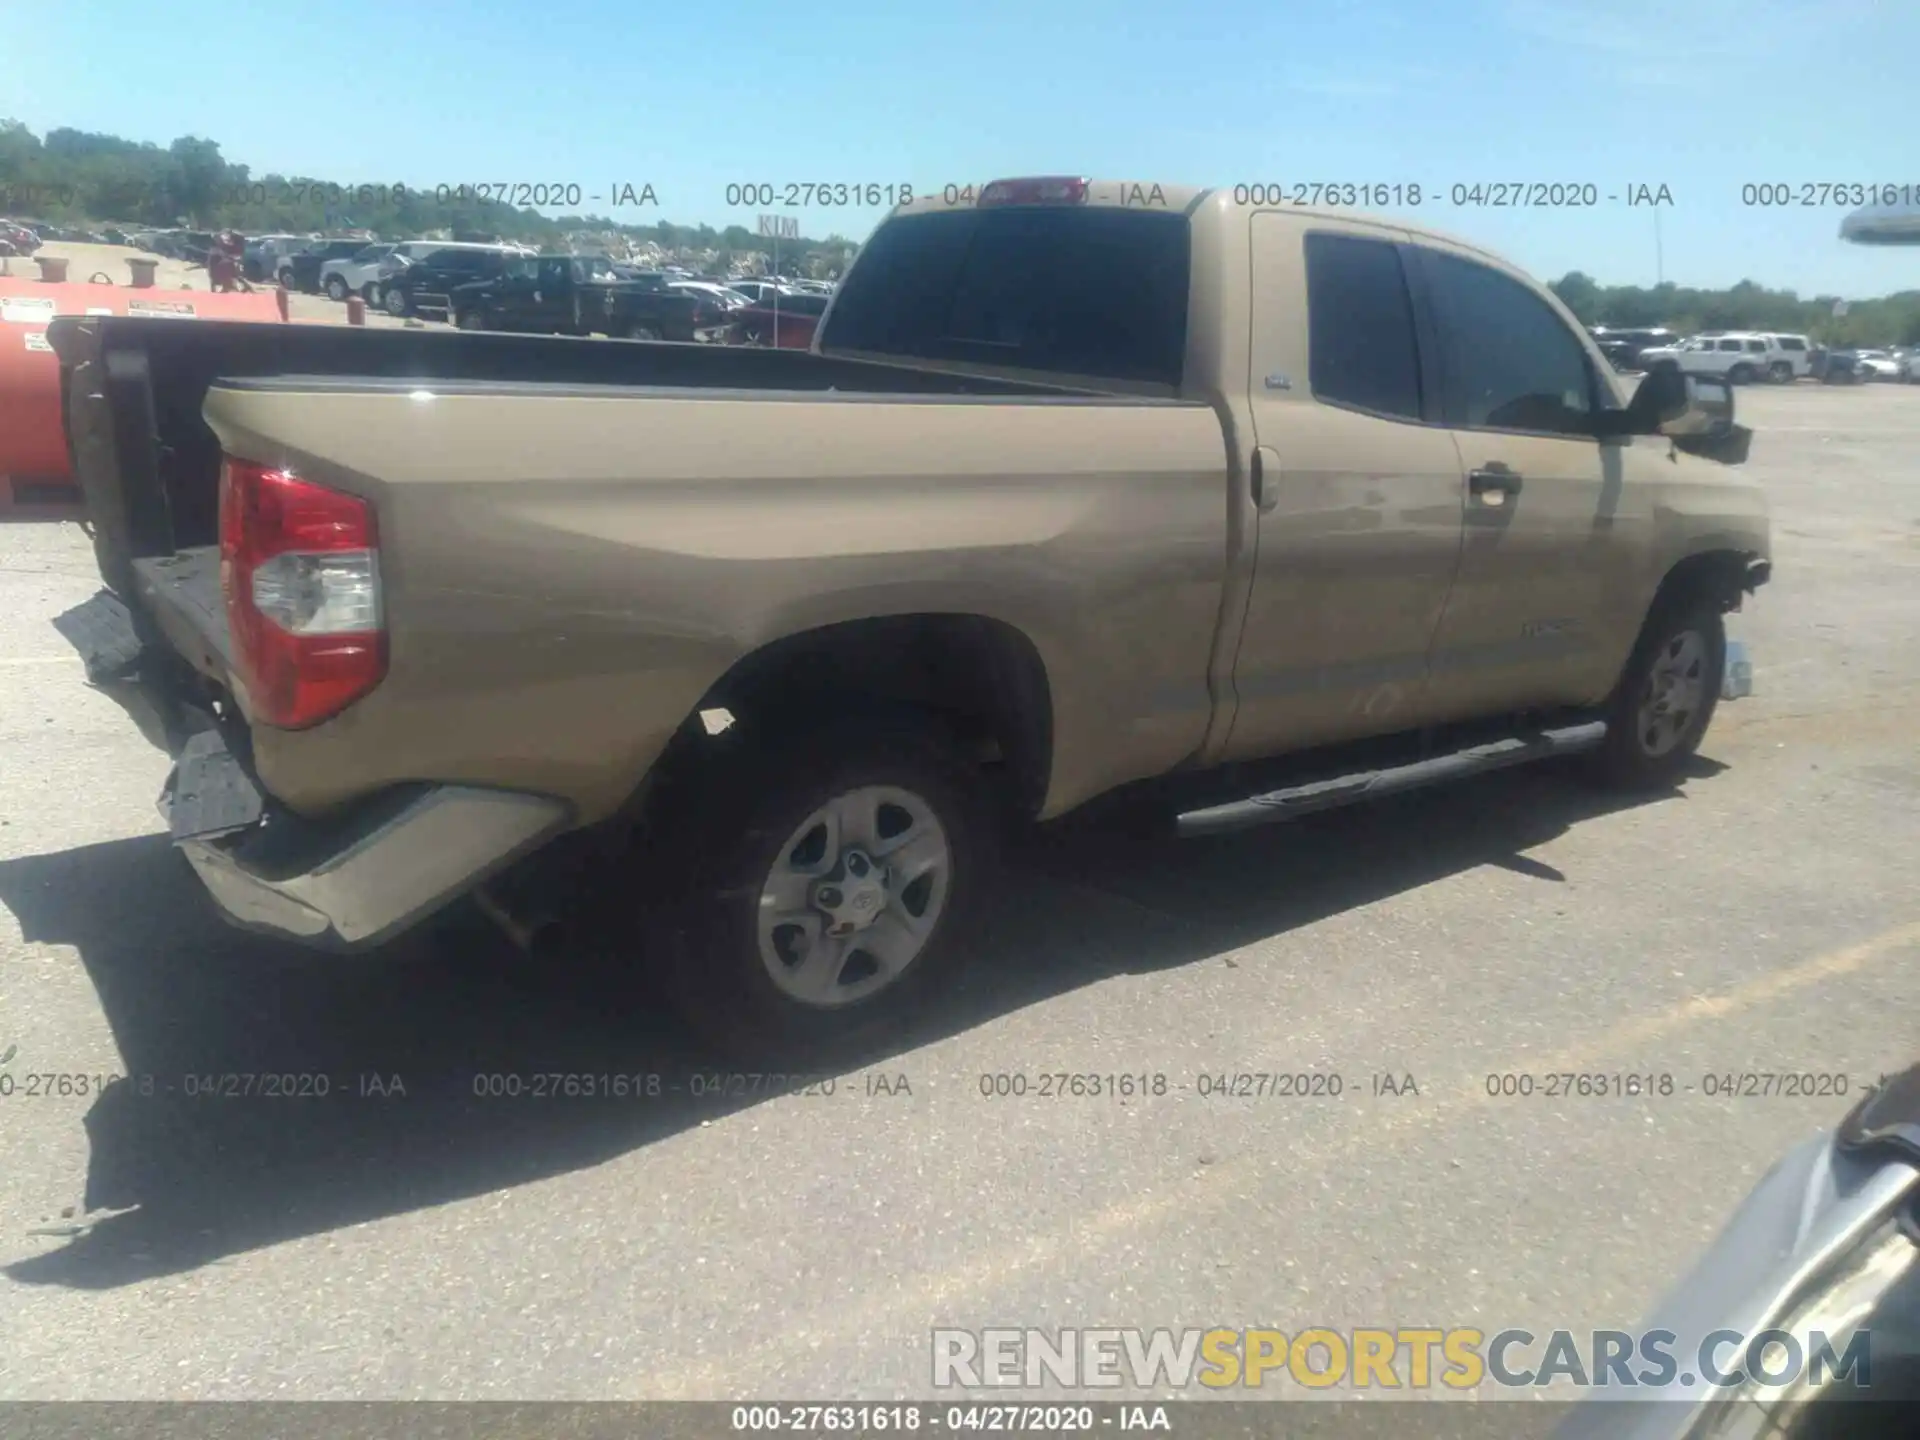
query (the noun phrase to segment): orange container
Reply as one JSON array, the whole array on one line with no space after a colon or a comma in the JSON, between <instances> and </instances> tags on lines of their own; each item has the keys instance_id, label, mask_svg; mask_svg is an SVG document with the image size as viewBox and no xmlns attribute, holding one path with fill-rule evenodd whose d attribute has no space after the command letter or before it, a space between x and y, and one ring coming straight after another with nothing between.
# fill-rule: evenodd
<instances>
[{"instance_id":1,"label":"orange container","mask_svg":"<svg viewBox=\"0 0 1920 1440\"><path fill-rule=\"evenodd\" d=\"M283 323L273 292L219 294L96 283L55 283L0 275L0 511L26 487L67 487L78 497L61 417L58 359L46 337L46 326L56 315L170 316Z\"/></svg>"}]
</instances>

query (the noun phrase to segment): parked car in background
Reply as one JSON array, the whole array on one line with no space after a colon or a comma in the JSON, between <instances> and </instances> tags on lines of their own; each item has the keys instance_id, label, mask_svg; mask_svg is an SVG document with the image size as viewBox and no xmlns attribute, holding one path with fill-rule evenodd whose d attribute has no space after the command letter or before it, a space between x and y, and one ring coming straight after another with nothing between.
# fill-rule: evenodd
<instances>
[{"instance_id":1,"label":"parked car in background","mask_svg":"<svg viewBox=\"0 0 1920 1440\"><path fill-rule=\"evenodd\" d=\"M386 269L377 283L377 302L390 314L398 318L419 313L451 314L451 295L463 285L499 278L521 253L516 247L449 244L420 252L405 244L386 262L396 268Z\"/></svg>"},{"instance_id":2,"label":"parked car in background","mask_svg":"<svg viewBox=\"0 0 1920 1440\"><path fill-rule=\"evenodd\" d=\"M1763 341L1760 353L1750 352L1744 335L1696 335L1673 346L1651 347L1641 352L1637 360L1643 370L1674 369L1686 374L1721 376L1736 384L1750 383L1766 374L1767 360Z\"/></svg>"},{"instance_id":3,"label":"parked car in background","mask_svg":"<svg viewBox=\"0 0 1920 1440\"><path fill-rule=\"evenodd\" d=\"M288 289L306 293L317 293L322 287L322 268L328 261L350 259L369 247L363 238L330 238L311 242L283 257L277 267L273 278Z\"/></svg>"},{"instance_id":4,"label":"parked car in background","mask_svg":"<svg viewBox=\"0 0 1920 1440\"><path fill-rule=\"evenodd\" d=\"M1904 377L1908 383L1920 383L1920 348L1916 348L1907 355L1904 364Z\"/></svg>"},{"instance_id":5,"label":"parked car in background","mask_svg":"<svg viewBox=\"0 0 1920 1440\"><path fill-rule=\"evenodd\" d=\"M597 334L636 340L690 341L720 338L729 315L716 301L675 291L666 285L622 279L608 257L550 254L516 259L498 279L460 286L451 296L451 317L460 328L587 336Z\"/></svg>"},{"instance_id":6,"label":"parked car in background","mask_svg":"<svg viewBox=\"0 0 1920 1440\"><path fill-rule=\"evenodd\" d=\"M761 301L729 313L729 343L768 345L778 348L805 349L811 345L815 331L830 302L830 297L799 292L773 293Z\"/></svg>"},{"instance_id":7,"label":"parked car in background","mask_svg":"<svg viewBox=\"0 0 1920 1440\"><path fill-rule=\"evenodd\" d=\"M1812 344L1807 336L1800 334L1770 333L1764 337L1771 345L1770 370L1776 380L1788 381L1809 376L1812 371Z\"/></svg>"},{"instance_id":8,"label":"parked car in background","mask_svg":"<svg viewBox=\"0 0 1920 1440\"><path fill-rule=\"evenodd\" d=\"M1858 363L1869 380L1900 380L1904 378L1904 365L1885 350L1871 349L1857 352Z\"/></svg>"},{"instance_id":9,"label":"parked car in background","mask_svg":"<svg viewBox=\"0 0 1920 1440\"><path fill-rule=\"evenodd\" d=\"M777 281L760 277L743 277L727 281L729 288L735 289L757 303L767 299L776 294L789 294L796 293L789 287Z\"/></svg>"},{"instance_id":10,"label":"parked car in background","mask_svg":"<svg viewBox=\"0 0 1920 1440\"><path fill-rule=\"evenodd\" d=\"M613 261L589 254L578 257L591 262L593 274L598 277L605 271L610 271L613 277L629 284L660 292L666 292L683 278L676 272L645 268Z\"/></svg>"},{"instance_id":11,"label":"parked car in background","mask_svg":"<svg viewBox=\"0 0 1920 1440\"><path fill-rule=\"evenodd\" d=\"M191 265L205 267L217 244L215 235L211 232L196 232L188 231L181 234L176 244L176 256Z\"/></svg>"},{"instance_id":12,"label":"parked car in background","mask_svg":"<svg viewBox=\"0 0 1920 1440\"><path fill-rule=\"evenodd\" d=\"M355 293L371 299L371 292L380 276L382 263L394 254L399 247L398 243L383 242L365 245L348 256L323 261L319 270L319 286L328 297L342 302Z\"/></svg>"},{"instance_id":13,"label":"parked car in background","mask_svg":"<svg viewBox=\"0 0 1920 1440\"><path fill-rule=\"evenodd\" d=\"M28 227L9 220L0 220L0 254L24 256L32 254L42 243L38 235Z\"/></svg>"},{"instance_id":14,"label":"parked car in background","mask_svg":"<svg viewBox=\"0 0 1920 1440\"><path fill-rule=\"evenodd\" d=\"M242 274L250 281L268 281L276 278L282 259L309 244L312 238L308 235L282 234L270 234L250 238L243 249L242 260Z\"/></svg>"},{"instance_id":15,"label":"parked car in background","mask_svg":"<svg viewBox=\"0 0 1920 1440\"><path fill-rule=\"evenodd\" d=\"M750 297L717 282L696 280L674 280L669 282L668 288L678 292L704 297L729 310L733 310L752 305L753 301Z\"/></svg>"},{"instance_id":16,"label":"parked car in background","mask_svg":"<svg viewBox=\"0 0 1920 1440\"><path fill-rule=\"evenodd\" d=\"M1848 384L1863 383L1870 378L1869 372L1858 363L1857 353L1851 349L1821 350L1815 351L1813 375L1824 384Z\"/></svg>"},{"instance_id":17,"label":"parked car in background","mask_svg":"<svg viewBox=\"0 0 1920 1440\"><path fill-rule=\"evenodd\" d=\"M1665 327L1643 328L1625 328L1594 326L1590 332L1602 353L1617 371L1638 370L1640 354L1646 349L1676 345L1681 337Z\"/></svg>"}]
</instances>

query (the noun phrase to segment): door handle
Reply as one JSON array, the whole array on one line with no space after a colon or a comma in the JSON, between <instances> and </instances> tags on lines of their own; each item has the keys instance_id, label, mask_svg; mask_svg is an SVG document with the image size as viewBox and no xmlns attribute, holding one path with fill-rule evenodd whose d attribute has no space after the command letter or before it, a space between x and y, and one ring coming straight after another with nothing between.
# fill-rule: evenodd
<instances>
[{"instance_id":1,"label":"door handle","mask_svg":"<svg viewBox=\"0 0 1920 1440\"><path fill-rule=\"evenodd\" d=\"M1496 505L1503 504L1506 496L1519 494L1522 487L1522 476L1504 466L1492 465L1469 472L1469 488L1471 496L1487 498L1489 504Z\"/></svg>"},{"instance_id":2,"label":"door handle","mask_svg":"<svg viewBox=\"0 0 1920 1440\"><path fill-rule=\"evenodd\" d=\"M1258 510L1263 513L1272 511L1279 503L1279 489L1277 475L1279 456L1268 447L1256 446L1252 456L1250 474L1252 497Z\"/></svg>"}]
</instances>

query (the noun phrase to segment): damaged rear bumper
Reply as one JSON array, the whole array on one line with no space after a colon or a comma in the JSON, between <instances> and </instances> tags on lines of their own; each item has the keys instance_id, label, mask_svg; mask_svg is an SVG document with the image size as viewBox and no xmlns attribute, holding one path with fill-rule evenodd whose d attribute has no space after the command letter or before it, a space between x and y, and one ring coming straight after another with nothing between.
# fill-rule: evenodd
<instances>
[{"instance_id":1,"label":"damaged rear bumper","mask_svg":"<svg viewBox=\"0 0 1920 1440\"><path fill-rule=\"evenodd\" d=\"M227 919L244 928L273 933L328 949L362 949L389 939L470 890L547 839L566 823L567 807L546 797L460 786L428 786L361 809L347 823L324 827L265 823L236 835L174 840Z\"/></svg>"},{"instance_id":2,"label":"damaged rear bumper","mask_svg":"<svg viewBox=\"0 0 1920 1440\"><path fill-rule=\"evenodd\" d=\"M140 639L130 610L113 594L106 591L54 621L81 654L91 683L122 705L143 732L176 760L158 802L173 840L229 922L332 951L366 949L399 934L538 848L570 824L571 807L551 797L465 785L425 784L396 787L323 819L298 815L275 801L260 785L245 754L245 731L235 733L179 694L170 657Z\"/></svg>"}]
</instances>

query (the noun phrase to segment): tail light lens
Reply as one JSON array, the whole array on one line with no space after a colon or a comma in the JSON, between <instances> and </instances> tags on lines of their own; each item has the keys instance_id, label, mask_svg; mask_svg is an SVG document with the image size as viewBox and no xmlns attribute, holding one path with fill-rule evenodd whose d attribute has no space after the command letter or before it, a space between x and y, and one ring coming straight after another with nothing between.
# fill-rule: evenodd
<instances>
[{"instance_id":1,"label":"tail light lens","mask_svg":"<svg viewBox=\"0 0 1920 1440\"><path fill-rule=\"evenodd\" d=\"M311 726L333 716L377 686L385 674L387 658L375 522L372 508L363 500L248 461L227 456L222 469L220 497L221 579L239 685L251 716L264 723L289 730Z\"/></svg>"}]
</instances>

